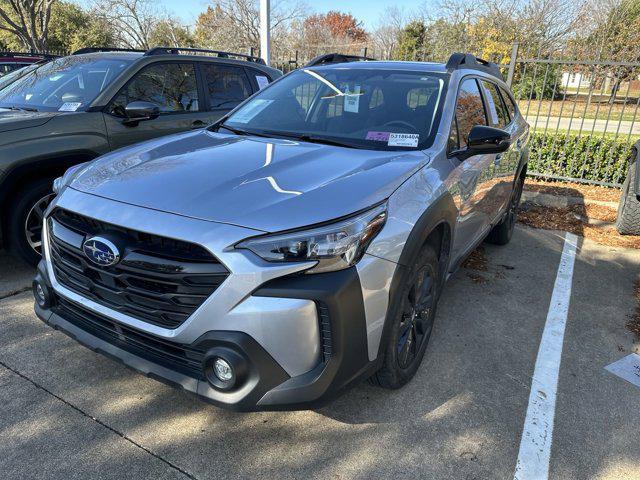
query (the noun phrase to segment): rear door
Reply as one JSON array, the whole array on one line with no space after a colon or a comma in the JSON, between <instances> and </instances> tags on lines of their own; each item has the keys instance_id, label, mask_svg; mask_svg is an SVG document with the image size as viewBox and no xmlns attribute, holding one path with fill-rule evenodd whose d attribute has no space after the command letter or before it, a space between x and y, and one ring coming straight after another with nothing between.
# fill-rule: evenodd
<instances>
[{"instance_id":1,"label":"rear door","mask_svg":"<svg viewBox=\"0 0 640 480\"><path fill-rule=\"evenodd\" d=\"M171 61L154 63L143 68L121 89L107 107L105 114L105 121L110 140L111 148L114 149L153 138L202 127L208 124L210 116L202 102L203 92L197 80L196 67L194 62ZM145 101L157 104L161 112L158 118L139 122L135 126L123 124L126 105L134 101Z\"/></svg>"},{"instance_id":2,"label":"rear door","mask_svg":"<svg viewBox=\"0 0 640 480\"><path fill-rule=\"evenodd\" d=\"M449 141L450 160L454 163L456 181L453 192L459 209L458 221L454 238L454 259L466 254L488 231L491 224L491 218L496 207L492 200L493 196L494 154L477 155L461 160L455 152L462 152L466 149L470 130L477 125L487 125L487 119L483 99L477 79L472 77L466 77L460 84L457 99L455 116L452 124Z\"/></svg>"},{"instance_id":3,"label":"rear door","mask_svg":"<svg viewBox=\"0 0 640 480\"><path fill-rule=\"evenodd\" d=\"M480 83L482 84L486 102L489 125L493 127L501 129L509 133L511 137L511 144L509 149L505 152L495 155L494 160L495 169L494 172L494 193L497 203L493 220L497 219L502 213L507 206L511 196L514 177L517 169L519 156L517 143L517 126L511 120L508 110L498 86L494 83L483 79Z\"/></svg>"},{"instance_id":4,"label":"rear door","mask_svg":"<svg viewBox=\"0 0 640 480\"><path fill-rule=\"evenodd\" d=\"M256 89L247 72L243 66L209 62L203 62L199 65L204 90L206 98L207 124L213 123L230 111L247 98L253 94Z\"/></svg>"}]
</instances>

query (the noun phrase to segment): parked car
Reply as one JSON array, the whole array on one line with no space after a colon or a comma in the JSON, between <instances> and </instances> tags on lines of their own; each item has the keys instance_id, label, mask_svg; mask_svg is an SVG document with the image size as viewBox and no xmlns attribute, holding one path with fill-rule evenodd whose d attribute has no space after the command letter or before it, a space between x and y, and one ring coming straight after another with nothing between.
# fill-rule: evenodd
<instances>
[{"instance_id":1,"label":"parked car","mask_svg":"<svg viewBox=\"0 0 640 480\"><path fill-rule=\"evenodd\" d=\"M110 151L145 140L181 131L202 128L214 122L264 85L281 76L281 71L265 66L260 58L233 53L190 49L155 48L145 52L92 48L79 51L70 56L54 60L19 79L0 91L0 213L3 242L13 252L35 265L40 258L42 214L52 196L51 185L54 178L62 174L70 166L90 160Z\"/></svg>"},{"instance_id":2,"label":"parked car","mask_svg":"<svg viewBox=\"0 0 640 480\"><path fill-rule=\"evenodd\" d=\"M365 376L384 388L399 388L410 380L419 368L432 332L438 299L448 277L482 240L506 245L512 236L527 165L529 129L496 65L457 53L446 63L352 61L342 56L322 57L274 82L208 129L165 137L120 150L70 170L54 185L58 193L45 214L44 255L34 283L37 316L82 343L153 377L178 386L220 406L244 410L307 407L323 403Z\"/></svg>"},{"instance_id":3,"label":"parked car","mask_svg":"<svg viewBox=\"0 0 640 480\"><path fill-rule=\"evenodd\" d=\"M5 52L0 52L0 79L5 75L13 71L43 60L49 60L58 57L54 55L31 53Z\"/></svg>"},{"instance_id":4,"label":"parked car","mask_svg":"<svg viewBox=\"0 0 640 480\"><path fill-rule=\"evenodd\" d=\"M640 167L640 141L638 141L632 149L630 156L629 168L627 177L623 185L621 196L619 203L616 226L619 234L640 235L640 172L637 171Z\"/></svg>"}]
</instances>

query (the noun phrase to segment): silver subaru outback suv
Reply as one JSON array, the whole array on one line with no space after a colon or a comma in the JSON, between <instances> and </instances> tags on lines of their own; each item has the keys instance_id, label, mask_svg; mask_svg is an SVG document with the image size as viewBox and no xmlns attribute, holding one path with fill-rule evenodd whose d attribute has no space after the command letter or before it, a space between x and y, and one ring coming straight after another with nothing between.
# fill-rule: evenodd
<instances>
[{"instance_id":1,"label":"silver subaru outback suv","mask_svg":"<svg viewBox=\"0 0 640 480\"><path fill-rule=\"evenodd\" d=\"M241 410L307 408L321 404L364 377L385 388L399 388L410 380L420 366L432 332L438 298L448 277L482 240L506 244L512 234L528 161L528 128L496 66L466 54L453 54L447 64L363 61L337 55L322 56L266 87L209 128L156 139L111 153L70 170L54 184L57 196L46 212L43 232L44 254L34 285L36 314L45 322L91 348L156 379L178 386L220 406Z\"/></svg>"}]
</instances>

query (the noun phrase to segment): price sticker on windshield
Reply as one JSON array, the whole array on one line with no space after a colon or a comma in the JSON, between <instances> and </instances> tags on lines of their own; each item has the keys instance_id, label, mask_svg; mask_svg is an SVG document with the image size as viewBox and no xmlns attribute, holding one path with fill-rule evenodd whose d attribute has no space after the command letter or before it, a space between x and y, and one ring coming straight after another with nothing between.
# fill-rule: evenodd
<instances>
[{"instance_id":1,"label":"price sticker on windshield","mask_svg":"<svg viewBox=\"0 0 640 480\"><path fill-rule=\"evenodd\" d=\"M267 77L266 76L256 75L255 78L257 83L260 90L264 88L269 85L269 81Z\"/></svg>"},{"instance_id":2,"label":"price sticker on windshield","mask_svg":"<svg viewBox=\"0 0 640 480\"><path fill-rule=\"evenodd\" d=\"M75 102L66 102L68 103L64 103L59 107L59 111L66 112L74 112L78 110L78 109L82 104L83 103Z\"/></svg>"},{"instance_id":3,"label":"price sticker on windshield","mask_svg":"<svg viewBox=\"0 0 640 480\"><path fill-rule=\"evenodd\" d=\"M344 93L344 111L352 113L358 113L359 109L359 102L361 93L361 89L360 85L356 85L351 93L348 87Z\"/></svg>"},{"instance_id":4,"label":"price sticker on windshield","mask_svg":"<svg viewBox=\"0 0 640 480\"><path fill-rule=\"evenodd\" d=\"M390 133L389 138L387 144L388 146L403 147L417 147L419 142L419 134Z\"/></svg>"}]
</instances>

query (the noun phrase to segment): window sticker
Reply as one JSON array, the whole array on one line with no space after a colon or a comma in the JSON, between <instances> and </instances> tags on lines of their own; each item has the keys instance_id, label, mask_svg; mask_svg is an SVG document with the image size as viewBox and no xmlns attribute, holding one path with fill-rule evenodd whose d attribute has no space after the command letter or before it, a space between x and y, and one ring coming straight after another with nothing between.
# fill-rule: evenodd
<instances>
[{"instance_id":1,"label":"window sticker","mask_svg":"<svg viewBox=\"0 0 640 480\"><path fill-rule=\"evenodd\" d=\"M267 99L255 99L244 107L230 118L231 121L239 123L246 123L253 119L257 115L272 103L275 100Z\"/></svg>"},{"instance_id":2,"label":"window sticker","mask_svg":"<svg viewBox=\"0 0 640 480\"><path fill-rule=\"evenodd\" d=\"M358 113L359 109L359 103L361 91L360 85L355 85L353 92L350 91L348 86L344 93L344 111L352 113Z\"/></svg>"},{"instance_id":3,"label":"window sticker","mask_svg":"<svg viewBox=\"0 0 640 480\"><path fill-rule=\"evenodd\" d=\"M419 134L390 133L387 145L389 146L406 147L417 147L419 142Z\"/></svg>"},{"instance_id":4,"label":"window sticker","mask_svg":"<svg viewBox=\"0 0 640 480\"><path fill-rule=\"evenodd\" d=\"M58 111L67 112L74 112L83 104L79 102L66 102L68 103L64 103L60 106Z\"/></svg>"},{"instance_id":5,"label":"window sticker","mask_svg":"<svg viewBox=\"0 0 640 480\"><path fill-rule=\"evenodd\" d=\"M389 132L372 131L368 131L365 139L368 140L382 142L388 142L391 133Z\"/></svg>"},{"instance_id":6,"label":"window sticker","mask_svg":"<svg viewBox=\"0 0 640 480\"><path fill-rule=\"evenodd\" d=\"M265 76L260 75L256 75L255 78L257 83L260 90L264 88L269 85L269 81L267 77Z\"/></svg>"}]
</instances>

